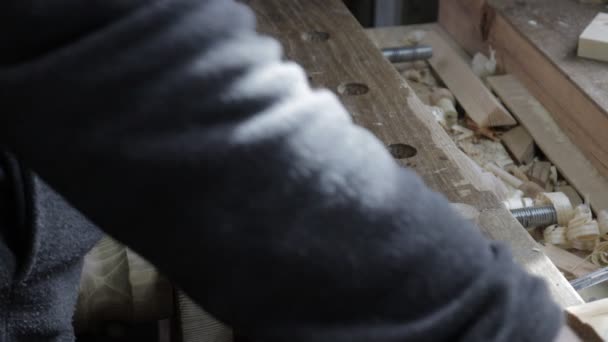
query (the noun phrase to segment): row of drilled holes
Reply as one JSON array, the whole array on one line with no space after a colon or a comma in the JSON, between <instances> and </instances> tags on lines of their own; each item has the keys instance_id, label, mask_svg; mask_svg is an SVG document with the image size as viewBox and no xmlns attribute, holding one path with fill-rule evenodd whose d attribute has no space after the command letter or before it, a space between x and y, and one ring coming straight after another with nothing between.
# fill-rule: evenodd
<instances>
[{"instance_id":1,"label":"row of drilled holes","mask_svg":"<svg viewBox=\"0 0 608 342\"><path fill-rule=\"evenodd\" d=\"M355 96L367 94L369 92L369 88L365 83L350 82L348 83L341 83L337 88L338 94L345 96ZM399 143L388 145L388 149L392 156L397 159L413 158L417 153L417 149L410 145ZM324 42L329 40L331 34L321 31L312 31L301 34L301 38L305 41L312 42Z\"/></svg>"}]
</instances>

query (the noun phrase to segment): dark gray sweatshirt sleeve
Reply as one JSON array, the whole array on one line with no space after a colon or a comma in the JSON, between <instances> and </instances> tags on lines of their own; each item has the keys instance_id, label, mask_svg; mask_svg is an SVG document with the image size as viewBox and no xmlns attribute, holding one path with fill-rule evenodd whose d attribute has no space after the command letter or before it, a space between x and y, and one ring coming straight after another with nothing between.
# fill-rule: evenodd
<instances>
[{"instance_id":1,"label":"dark gray sweatshirt sleeve","mask_svg":"<svg viewBox=\"0 0 608 342\"><path fill-rule=\"evenodd\" d=\"M227 0L110 0L88 1L11 0L0 3L0 13L9 17L0 24L0 42L3 46L0 69L0 137L23 161L95 223L151 260L209 311L243 333L263 341L552 341L561 323L561 311L550 299L543 283L516 266L505 247L484 239L473 227L451 211L445 199L427 189L415 174L398 166L377 139L353 123L335 96L327 91L312 91L298 65L281 61L281 49L275 41L255 34L255 18L246 7Z\"/></svg>"}]
</instances>

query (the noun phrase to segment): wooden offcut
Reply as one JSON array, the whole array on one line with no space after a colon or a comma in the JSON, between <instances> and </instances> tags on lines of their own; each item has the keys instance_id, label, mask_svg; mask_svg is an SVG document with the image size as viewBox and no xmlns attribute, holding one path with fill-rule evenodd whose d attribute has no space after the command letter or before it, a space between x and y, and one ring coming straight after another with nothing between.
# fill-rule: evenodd
<instances>
[{"instance_id":1,"label":"wooden offcut","mask_svg":"<svg viewBox=\"0 0 608 342\"><path fill-rule=\"evenodd\" d=\"M361 27L339 0L295 0L288 2L277 0L254 0L250 2L257 15L260 31L278 38L284 46L286 56L302 65L314 86L327 88L336 92L356 123L368 129L388 146L395 144L405 144L415 149L417 153L413 156L397 160L401 165L409 166L420 175L429 187L445 195L449 201L473 206L480 211L479 227L486 236L503 241L510 246L515 259L530 272L546 279L552 294L557 302L565 306L583 302L559 271L542 252L538 252L535 241L531 237L502 205L492 192L493 187L482 181L486 178L479 169L453 142L427 107L420 100L408 84L366 36ZM398 46L406 35L400 34L393 39L375 40L376 45L381 47ZM353 94L338 91L338 87L351 84L364 85L366 91ZM324 40L304 40L303 33L324 32ZM379 31L367 32L372 36Z\"/></svg>"},{"instance_id":2,"label":"wooden offcut","mask_svg":"<svg viewBox=\"0 0 608 342\"><path fill-rule=\"evenodd\" d=\"M538 100L528 91L524 85L511 75L488 77L488 82L507 107L532 136L538 146L555 166L563 177L584 196L588 196L592 208L597 212L608 207L608 181L583 154L579 148L574 144L558 126L552 116Z\"/></svg>"},{"instance_id":3,"label":"wooden offcut","mask_svg":"<svg viewBox=\"0 0 608 342\"><path fill-rule=\"evenodd\" d=\"M517 126L504 134L501 138L501 140L515 161L520 164L528 164L535 158L535 144L532 137L523 126Z\"/></svg>"},{"instance_id":4,"label":"wooden offcut","mask_svg":"<svg viewBox=\"0 0 608 342\"><path fill-rule=\"evenodd\" d=\"M570 326L579 327L584 324L593 329L597 336L593 336L593 331L588 332L592 335L586 335L582 337L584 341L604 341L608 340L608 299L602 299L595 301L567 308L567 313L569 313L568 319L568 323ZM572 322L573 319L577 320L579 322Z\"/></svg>"},{"instance_id":5,"label":"wooden offcut","mask_svg":"<svg viewBox=\"0 0 608 342\"><path fill-rule=\"evenodd\" d=\"M579 38L578 56L608 62L608 13L599 13L592 21L589 25L583 32Z\"/></svg>"},{"instance_id":6,"label":"wooden offcut","mask_svg":"<svg viewBox=\"0 0 608 342\"><path fill-rule=\"evenodd\" d=\"M551 114L562 130L604 176L608 176L608 140L605 135L608 130L608 69L605 63L576 57L576 48L579 35L599 12L605 10L603 5L582 4L571 0L539 0L531 1L509 0L440 0L439 21L455 40L470 53L483 52L488 53L490 47L495 50L499 69L512 74L524 84L533 95Z\"/></svg>"},{"instance_id":7,"label":"wooden offcut","mask_svg":"<svg viewBox=\"0 0 608 342\"><path fill-rule=\"evenodd\" d=\"M549 182L551 171L551 166L552 166L550 162L542 161L535 161L532 165L529 171L528 170L528 175L529 179L543 188L547 188Z\"/></svg>"},{"instance_id":8,"label":"wooden offcut","mask_svg":"<svg viewBox=\"0 0 608 342\"><path fill-rule=\"evenodd\" d=\"M559 247L549 244L542 247L542 250L561 271L571 274L576 278L579 278L600 269L599 267L588 261Z\"/></svg>"},{"instance_id":9,"label":"wooden offcut","mask_svg":"<svg viewBox=\"0 0 608 342\"><path fill-rule=\"evenodd\" d=\"M450 47L444 40L444 39L433 31L428 31L422 41L425 44L431 45L433 49L433 57L428 60L434 70L454 95L469 117L480 127L509 126L516 125L516 121L504 108L489 91L484 85L482 81L473 73L468 63L464 60L454 51Z\"/></svg>"}]
</instances>

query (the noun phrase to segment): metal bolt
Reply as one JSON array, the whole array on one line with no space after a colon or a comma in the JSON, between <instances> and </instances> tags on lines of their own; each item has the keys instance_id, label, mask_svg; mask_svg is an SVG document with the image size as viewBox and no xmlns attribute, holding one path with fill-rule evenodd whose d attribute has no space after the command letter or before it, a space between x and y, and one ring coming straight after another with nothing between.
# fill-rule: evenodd
<instances>
[{"instance_id":1,"label":"metal bolt","mask_svg":"<svg viewBox=\"0 0 608 342\"><path fill-rule=\"evenodd\" d=\"M404 47L400 47L382 48L382 55L392 63L410 62L420 60L425 60L431 58L433 55L433 50L431 46L425 45L416 45L418 46Z\"/></svg>"},{"instance_id":2,"label":"metal bolt","mask_svg":"<svg viewBox=\"0 0 608 342\"><path fill-rule=\"evenodd\" d=\"M520 222L520 224L526 228L531 228L541 226L548 226L557 223L557 214L556 210L553 206L549 205L550 206L533 207L523 208L511 210L512 215Z\"/></svg>"}]
</instances>

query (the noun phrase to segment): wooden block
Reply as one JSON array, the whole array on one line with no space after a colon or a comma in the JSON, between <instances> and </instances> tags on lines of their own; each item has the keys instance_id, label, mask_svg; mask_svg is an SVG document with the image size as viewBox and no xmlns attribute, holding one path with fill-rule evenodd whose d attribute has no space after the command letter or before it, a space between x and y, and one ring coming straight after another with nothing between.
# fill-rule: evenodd
<instances>
[{"instance_id":1,"label":"wooden block","mask_svg":"<svg viewBox=\"0 0 608 342\"><path fill-rule=\"evenodd\" d=\"M532 165L528 173L530 180L536 183L542 187L545 188L549 180L550 176L550 169L552 165L551 163L543 161L535 161Z\"/></svg>"},{"instance_id":2,"label":"wooden block","mask_svg":"<svg viewBox=\"0 0 608 342\"><path fill-rule=\"evenodd\" d=\"M592 208L597 212L608 208L608 181L571 141L560 128L545 107L530 94L524 85L511 75L489 77L487 80L491 87L513 114L532 136L536 143L546 156L557 168L560 174L576 189L584 196L589 196Z\"/></svg>"},{"instance_id":3,"label":"wooden block","mask_svg":"<svg viewBox=\"0 0 608 342\"><path fill-rule=\"evenodd\" d=\"M506 132L502 137L501 140L516 162L520 164L528 164L534 159L535 153L535 144L532 137L523 126L518 126Z\"/></svg>"},{"instance_id":4,"label":"wooden block","mask_svg":"<svg viewBox=\"0 0 608 342\"><path fill-rule=\"evenodd\" d=\"M571 274L576 278L579 278L600 269L598 266L574 254L553 245L548 244L542 247L542 250L561 271Z\"/></svg>"},{"instance_id":5,"label":"wooden block","mask_svg":"<svg viewBox=\"0 0 608 342\"><path fill-rule=\"evenodd\" d=\"M591 342L598 341L604 341L608 340L608 299L601 299L596 301L590 302L567 308L568 317L567 318L569 325L575 328L582 340ZM594 331L588 331L590 326ZM581 331L586 332L586 334L581 334Z\"/></svg>"},{"instance_id":6,"label":"wooden block","mask_svg":"<svg viewBox=\"0 0 608 342\"><path fill-rule=\"evenodd\" d=\"M433 31L428 31L423 39L423 43L433 46L433 56L429 61L431 66L454 95L469 117L480 127L509 126L518 124L515 120L497 100L473 72L468 64L460 57L458 53L452 50L449 45L444 39Z\"/></svg>"},{"instance_id":7,"label":"wooden block","mask_svg":"<svg viewBox=\"0 0 608 342\"><path fill-rule=\"evenodd\" d=\"M578 56L603 61L608 61L608 13L599 13L592 21L589 25L583 32L579 38L578 51Z\"/></svg>"}]
</instances>

